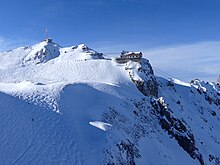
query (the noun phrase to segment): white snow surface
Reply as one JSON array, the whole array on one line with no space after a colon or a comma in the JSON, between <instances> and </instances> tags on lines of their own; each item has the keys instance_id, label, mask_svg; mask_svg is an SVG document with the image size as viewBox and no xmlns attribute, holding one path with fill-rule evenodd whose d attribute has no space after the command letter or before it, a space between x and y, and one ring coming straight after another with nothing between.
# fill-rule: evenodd
<instances>
[{"instance_id":1,"label":"white snow surface","mask_svg":"<svg viewBox=\"0 0 220 165\"><path fill-rule=\"evenodd\" d=\"M95 122L89 122L89 124L98 128L104 131L106 131L110 129L111 129L112 125L111 124L98 121L93 121Z\"/></svg>"},{"instance_id":2,"label":"white snow surface","mask_svg":"<svg viewBox=\"0 0 220 165\"><path fill-rule=\"evenodd\" d=\"M101 131L111 127L100 120L103 112L106 109L111 105L118 105L131 98L139 97L142 95L131 81L128 74L125 70L123 65L119 65L112 60L98 59L97 56L93 56L96 52L90 49L85 52L82 50L83 44L76 47L62 48L56 43L50 43L42 42L30 47L20 48L7 52L0 53L0 91L1 123L0 130L2 134L0 138L0 146L2 154L0 154L0 161L4 164L103 164L104 158L103 150L106 143L106 133ZM38 59L40 51L40 56L45 52L47 53L43 59ZM89 123L92 121L100 121ZM101 130L96 128L98 126Z\"/></svg>"},{"instance_id":3,"label":"white snow surface","mask_svg":"<svg viewBox=\"0 0 220 165\"><path fill-rule=\"evenodd\" d=\"M0 53L0 130L1 134L0 139L0 163L5 164L85 164L107 164L112 162L124 164L133 164L130 158L135 160L136 164L195 164L199 164L198 160L191 158L189 154L180 147L177 142L166 133L160 126L157 120L152 117L149 110L151 98L143 95L137 88L129 76L126 67L132 67L132 76L137 80L143 81L144 75L139 75L137 69L141 65L135 62L130 62L126 64L117 64L114 60L104 59L101 54L89 48L83 44L76 46L64 48L55 43L50 43L42 42L30 47L23 47L7 52ZM184 119L189 125L195 135L196 143L203 141L204 145L199 145L199 151L204 155L204 159L207 164L214 164L208 160L208 154L211 153L219 156L220 146L219 138L220 138L219 110L214 105L208 106L203 102L204 109L213 108L218 116L214 117L205 112L209 124L205 124L200 112L194 110L195 106L193 100L188 103L190 90L201 88L204 92L212 90L219 91L219 88L214 84L206 85L200 82L192 84L185 83L178 80L173 81L178 93L166 86L167 81L158 77L160 86L159 91L159 95L164 98L164 103L169 103L174 111L175 116ZM142 107L149 107L143 112L149 117L142 118L134 113L139 108L133 103L145 100ZM119 150L120 146L124 147L121 142L132 143L127 149L131 146L137 154L133 159L127 150ZM177 99L181 99L181 104L189 110L181 110L176 103ZM197 101L203 98L200 95L190 96ZM134 149L138 146L138 150Z\"/></svg>"}]
</instances>

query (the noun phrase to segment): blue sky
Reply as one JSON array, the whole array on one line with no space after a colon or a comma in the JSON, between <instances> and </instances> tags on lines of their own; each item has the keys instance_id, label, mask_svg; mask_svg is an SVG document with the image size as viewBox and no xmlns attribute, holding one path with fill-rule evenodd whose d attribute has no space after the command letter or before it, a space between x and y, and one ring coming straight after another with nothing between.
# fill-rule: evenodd
<instances>
[{"instance_id":1,"label":"blue sky","mask_svg":"<svg viewBox=\"0 0 220 165\"><path fill-rule=\"evenodd\" d=\"M42 40L44 36L44 30L46 26L49 31L49 35L55 39L59 43L63 45L69 45L82 42L93 45L100 44L140 44L140 47L152 47L173 44L181 44L213 40L220 40L220 0L130 0L55 0L40 0L36 1L32 0L1 0L0 11L0 18L1 22L0 31L0 36L6 38L26 42L35 42Z\"/></svg>"},{"instance_id":2,"label":"blue sky","mask_svg":"<svg viewBox=\"0 0 220 165\"><path fill-rule=\"evenodd\" d=\"M55 42L65 46L84 43L99 51L108 52L117 52L123 49L143 50L159 47L166 47L170 45L179 45L192 44L201 42L216 41L220 41L220 0L83 0L29 0L1 0L0 3L0 50L11 48L23 45L29 45L43 40L46 26L49 31L49 36L53 38Z\"/></svg>"}]
</instances>

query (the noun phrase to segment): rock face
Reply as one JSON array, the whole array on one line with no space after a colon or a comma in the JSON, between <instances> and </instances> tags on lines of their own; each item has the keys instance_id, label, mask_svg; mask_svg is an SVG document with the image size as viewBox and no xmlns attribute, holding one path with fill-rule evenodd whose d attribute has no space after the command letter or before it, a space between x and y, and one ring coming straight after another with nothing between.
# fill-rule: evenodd
<instances>
[{"instance_id":1,"label":"rock face","mask_svg":"<svg viewBox=\"0 0 220 165\"><path fill-rule=\"evenodd\" d=\"M140 61L140 63L138 62L134 62L130 61L126 64L126 68L125 68L129 73L129 75L131 79L136 85L139 90L146 96L153 96L157 97L158 95L158 85L151 65L147 59L143 59L143 57Z\"/></svg>"},{"instance_id":2,"label":"rock face","mask_svg":"<svg viewBox=\"0 0 220 165\"><path fill-rule=\"evenodd\" d=\"M157 114L161 127L163 130L167 131L167 133L177 141L180 146L181 147L194 159L198 159L201 165L204 165L204 161L202 155L198 152L198 148L196 146L194 136L191 130L183 123L184 121L179 120L181 119L175 118L172 114L172 110L169 108L167 106L164 102L163 98L160 98L156 101L158 102L153 101L151 102L156 114Z\"/></svg>"}]
</instances>

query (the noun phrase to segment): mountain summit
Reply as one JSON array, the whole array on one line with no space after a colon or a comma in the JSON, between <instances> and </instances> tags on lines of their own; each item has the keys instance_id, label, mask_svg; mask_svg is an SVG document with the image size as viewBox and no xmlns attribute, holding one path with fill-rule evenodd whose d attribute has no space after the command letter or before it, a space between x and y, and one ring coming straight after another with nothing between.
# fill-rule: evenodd
<instances>
[{"instance_id":1,"label":"mountain summit","mask_svg":"<svg viewBox=\"0 0 220 165\"><path fill-rule=\"evenodd\" d=\"M148 164L156 165L161 164L220 164L220 88L217 84L194 79L189 84L176 79L166 79L155 76L150 62L142 57L141 53L129 52L125 55L117 58L105 59L102 53L96 51L83 44L64 48L53 42L44 41L30 47L23 47L0 53L0 119L2 123L0 127L1 134L0 139L0 163L5 164L113 164L143 165Z\"/></svg>"},{"instance_id":2,"label":"mountain summit","mask_svg":"<svg viewBox=\"0 0 220 165\"><path fill-rule=\"evenodd\" d=\"M62 48L59 44L52 42L52 39L49 43L46 39L44 41L32 46L28 47L22 47L12 50L6 52L0 53L1 58L0 65L1 68L17 67L22 66L44 63L48 61L58 57L60 55L59 59L60 58L62 58L62 60L68 60L77 59L81 60L90 59L104 59L104 58L101 53L99 53L91 49L87 46L85 44L81 44L81 45L64 48Z\"/></svg>"}]
</instances>

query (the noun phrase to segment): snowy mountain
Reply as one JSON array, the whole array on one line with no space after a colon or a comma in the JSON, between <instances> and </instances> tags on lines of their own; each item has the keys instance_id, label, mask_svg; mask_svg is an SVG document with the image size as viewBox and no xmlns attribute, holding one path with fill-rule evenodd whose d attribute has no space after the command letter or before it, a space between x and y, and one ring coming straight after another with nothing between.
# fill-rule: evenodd
<instances>
[{"instance_id":1,"label":"snowy mountain","mask_svg":"<svg viewBox=\"0 0 220 165\"><path fill-rule=\"evenodd\" d=\"M0 129L0 163L5 164L121 164L138 164L142 165L153 164L220 164L220 88L217 84L205 82L195 79L190 84L174 79L168 80L155 76L149 61L143 58L138 62L130 61L123 64L117 63L114 58L110 59L105 59L102 54L95 51L83 44L64 48L53 42L44 41L31 47L22 47L6 52L0 53L0 118L1 122Z\"/></svg>"}]
</instances>

